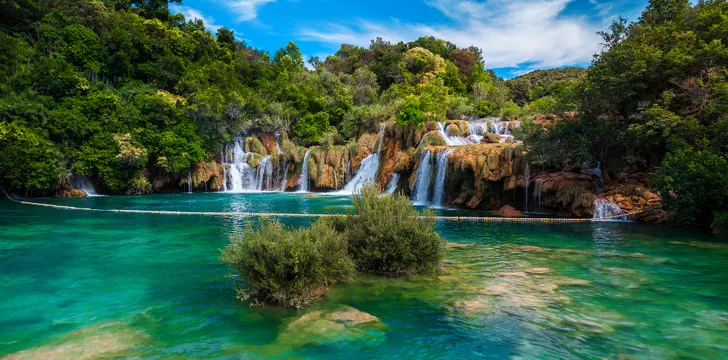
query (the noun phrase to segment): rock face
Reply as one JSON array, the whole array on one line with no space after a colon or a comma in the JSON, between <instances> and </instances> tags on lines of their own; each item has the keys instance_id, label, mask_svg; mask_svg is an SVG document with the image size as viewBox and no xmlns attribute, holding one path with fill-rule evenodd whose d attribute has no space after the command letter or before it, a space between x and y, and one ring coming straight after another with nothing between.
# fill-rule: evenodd
<instances>
[{"instance_id":1,"label":"rock face","mask_svg":"<svg viewBox=\"0 0 728 360\"><path fill-rule=\"evenodd\" d=\"M525 146L515 143L500 143L502 137L492 133L484 133L480 144L452 147L447 147L436 122L427 122L423 128L413 129L393 123L387 124L382 132L362 134L356 141L343 145L314 146L308 149L294 145L284 133L278 139L272 134L260 134L246 138L244 142L245 150L254 154L247 157L248 165L257 169L265 156L270 156L268 164L273 164L274 177L282 179L286 169L286 190L296 189L301 177L304 156L310 151L307 171L310 181L310 189L316 191L331 191L340 189L355 176L363 160L379 149L380 153L376 182L380 188L386 188L396 172L400 178L397 190L409 195L413 193L420 161L424 152L429 151L434 163L436 156L447 149L450 153L446 162L444 193L439 193L443 205L486 210L502 209L507 216L520 216L523 209L566 216L589 217L593 215L595 199L602 198L615 204L626 212L657 208L632 217L637 220L662 223L667 217L664 211L659 210L660 198L646 187L646 173L621 173L614 177L615 182L604 190L598 174L546 170L532 164L526 179L528 156ZM211 191L222 188L222 173L226 168L198 162L193 168L193 184L197 190L206 183ZM471 125L465 120L447 120L444 125L448 135L470 136ZM543 122L554 122L559 119L545 116Z\"/></svg>"},{"instance_id":2,"label":"rock face","mask_svg":"<svg viewBox=\"0 0 728 360\"><path fill-rule=\"evenodd\" d=\"M497 214L506 217L519 217L524 215L519 211L509 205L505 205L499 210L495 212Z\"/></svg>"},{"instance_id":3,"label":"rock face","mask_svg":"<svg viewBox=\"0 0 728 360\"><path fill-rule=\"evenodd\" d=\"M631 217L636 220L652 223L662 223L668 220L668 213L661 208L661 196L652 192L643 185L626 184L626 185L619 184L619 185L608 188L608 192L602 196L606 199L615 204L628 213L648 209L644 212Z\"/></svg>"}]
</instances>

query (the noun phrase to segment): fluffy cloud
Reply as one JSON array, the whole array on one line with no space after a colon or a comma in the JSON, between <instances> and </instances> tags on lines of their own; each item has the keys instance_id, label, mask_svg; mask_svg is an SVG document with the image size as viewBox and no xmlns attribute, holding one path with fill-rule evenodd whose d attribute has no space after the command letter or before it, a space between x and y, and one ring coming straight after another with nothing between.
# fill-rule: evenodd
<instances>
[{"instance_id":1,"label":"fluffy cloud","mask_svg":"<svg viewBox=\"0 0 728 360\"><path fill-rule=\"evenodd\" d=\"M274 2L277 0L227 0L226 3L228 9L235 14L238 22L243 22L253 20L257 18L258 14L258 9L264 5L268 3Z\"/></svg>"},{"instance_id":2,"label":"fluffy cloud","mask_svg":"<svg viewBox=\"0 0 728 360\"><path fill-rule=\"evenodd\" d=\"M390 41L408 41L423 36L433 36L451 41L462 48L472 45L480 47L489 68L546 68L589 63L598 46L600 40L596 32L605 27L603 22L596 23L588 21L586 17L568 16L564 11L571 0L425 0L426 4L436 9L451 20L446 25L431 25L415 23L401 23L395 20L384 22L356 21L353 26L344 26L337 24L328 24L320 30L304 29L299 34L306 39L333 44L346 43L367 46L370 40L379 36Z\"/></svg>"}]
</instances>

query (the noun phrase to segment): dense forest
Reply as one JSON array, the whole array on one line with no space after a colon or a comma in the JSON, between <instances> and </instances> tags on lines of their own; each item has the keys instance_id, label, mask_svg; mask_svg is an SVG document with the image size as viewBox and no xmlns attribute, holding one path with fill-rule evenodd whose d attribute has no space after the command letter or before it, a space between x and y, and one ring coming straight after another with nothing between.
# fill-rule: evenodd
<instances>
[{"instance_id":1,"label":"dense forest","mask_svg":"<svg viewBox=\"0 0 728 360\"><path fill-rule=\"evenodd\" d=\"M65 185L70 173L91 177L109 193L148 193L166 185L152 179L178 183L194 163L212 160L222 145L248 132L285 133L298 145L339 144L376 130L381 122L393 122L415 129L431 121L493 116L523 120L519 136L541 164L556 169L566 166L600 166L607 183L611 174L626 170L653 173L649 184L662 195L664 204L677 223L723 226L728 222L728 83L728 4L724 1L702 1L692 7L687 0L653 0L637 22L629 24L621 19L604 31L601 49L588 70L571 68L537 71L505 81L486 68L480 48L459 48L448 41L426 37L407 43L390 43L378 38L366 48L345 44L327 59L304 59L293 41L271 54L247 46L225 27L212 34L201 21L170 13L167 0L8 0L0 1L0 187L27 195L50 195Z\"/></svg>"}]
</instances>

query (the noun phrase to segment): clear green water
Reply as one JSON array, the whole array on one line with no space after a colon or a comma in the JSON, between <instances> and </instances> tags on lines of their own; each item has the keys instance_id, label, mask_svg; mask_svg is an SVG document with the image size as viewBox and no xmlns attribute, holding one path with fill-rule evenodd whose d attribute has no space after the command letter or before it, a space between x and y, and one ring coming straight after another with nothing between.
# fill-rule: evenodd
<instances>
[{"instance_id":1,"label":"clear green water","mask_svg":"<svg viewBox=\"0 0 728 360\"><path fill-rule=\"evenodd\" d=\"M21 358L217 358L226 359L288 357L309 358L609 358L663 358L708 359L728 358L728 240L677 228L629 223L569 224L525 224L439 223L438 230L451 244L442 274L405 279L360 276L356 281L331 288L328 297L317 307L301 311L248 307L236 301L225 268L218 260L219 250L248 223L244 219L75 212L27 206L0 201L0 357ZM46 202L92 207L213 211L343 212L350 205L350 198L325 196L311 197L295 194L197 194L135 197L109 197L78 200L40 199ZM323 319L342 308L342 304L377 317L379 321L362 324L328 321ZM291 220L289 224L302 225L305 221Z\"/></svg>"}]
</instances>

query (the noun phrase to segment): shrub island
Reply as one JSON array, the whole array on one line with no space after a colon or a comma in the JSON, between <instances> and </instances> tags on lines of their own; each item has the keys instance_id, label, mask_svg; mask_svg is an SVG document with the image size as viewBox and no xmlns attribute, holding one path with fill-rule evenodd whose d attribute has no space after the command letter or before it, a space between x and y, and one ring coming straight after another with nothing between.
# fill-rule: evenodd
<instances>
[{"instance_id":1,"label":"shrub island","mask_svg":"<svg viewBox=\"0 0 728 360\"><path fill-rule=\"evenodd\" d=\"M221 260L230 266L231 274L235 279L238 297L254 306L266 304L287 307L301 308L311 304L324 295L329 285L351 280L357 271L385 275L410 275L435 272L440 268L446 243L434 230L435 224L434 213L428 209L421 215L411 204L406 196L385 194L373 187L363 188L360 195L353 198L354 210L346 216L320 219L307 228L288 228L276 221L264 221L255 228L246 229L242 237L234 239L222 252Z\"/></svg>"}]
</instances>

